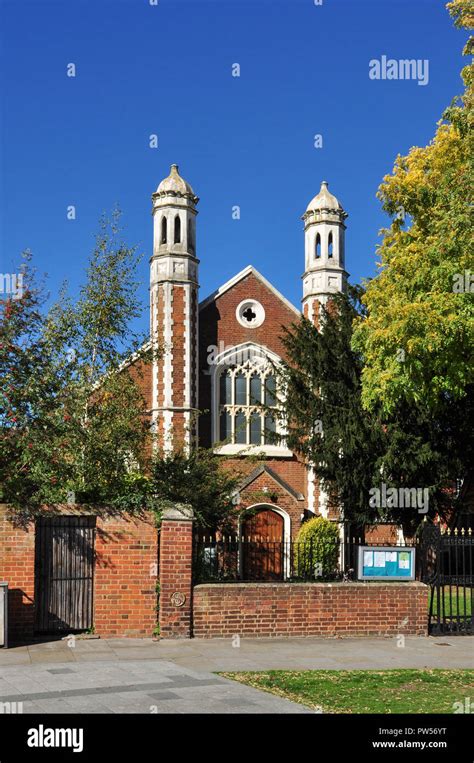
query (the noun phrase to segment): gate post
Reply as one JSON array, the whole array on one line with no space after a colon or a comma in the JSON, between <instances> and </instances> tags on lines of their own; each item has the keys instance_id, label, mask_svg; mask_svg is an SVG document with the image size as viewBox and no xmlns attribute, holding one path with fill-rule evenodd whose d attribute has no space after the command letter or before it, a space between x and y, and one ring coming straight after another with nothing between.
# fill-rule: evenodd
<instances>
[{"instance_id":1,"label":"gate post","mask_svg":"<svg viewBox=\"0 0 474 763\"><path fill-rule=\"evenodd\" d=\"M166 508L163 513L160 534L160 562L159 566L160 582L159 617L160 634L161 638L191 638L192 600L192 565L193 543L193 511L191 506L183 504L177 504L172 507Z\"/></svg>"}]
</instances>

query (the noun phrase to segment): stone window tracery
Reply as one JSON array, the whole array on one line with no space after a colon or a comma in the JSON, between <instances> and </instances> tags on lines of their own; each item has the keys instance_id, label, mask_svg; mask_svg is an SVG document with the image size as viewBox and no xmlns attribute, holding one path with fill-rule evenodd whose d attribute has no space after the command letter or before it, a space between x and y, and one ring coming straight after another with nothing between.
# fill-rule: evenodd
<instances>
[{"instance_id":1,"label":"stone window tracery","mask_svg":"<svg viewBox=\"0 0 474 763\"><path fill-rule=\"evenodd\" d=\"M277 387L273 369L268 362L260 362L257 367L250 359L243 364L222 367L217 387L219 396L217 408L219 417L219 440L231 444L260 446L275 443L276 423L276 410L274 415L265 410L265 406L277 407Z\"/></svg>"}]
</instances>

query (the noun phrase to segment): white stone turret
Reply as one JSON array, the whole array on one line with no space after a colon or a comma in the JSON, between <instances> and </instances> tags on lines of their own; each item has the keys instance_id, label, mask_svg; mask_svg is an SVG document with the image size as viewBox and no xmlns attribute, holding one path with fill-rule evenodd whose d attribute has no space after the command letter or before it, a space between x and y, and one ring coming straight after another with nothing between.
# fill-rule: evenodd
<instances>
[{"instance_id":1,"label":"white stone turret","mask_svg":"<svg viewBox=\"0 0 474 763\"><path fill-rule=\"evenodd\" d=\"M303 313L310 320L318 322L320 305L326 303L332 294L344 291L346 287L348 274L345 270L344 236L346 227L344 223L347 215L337 198L328 191L328 183L323 181L319 192L310 202L303 216L305 236L305 271L303 277Z\"/></svg>"}]
</instances>

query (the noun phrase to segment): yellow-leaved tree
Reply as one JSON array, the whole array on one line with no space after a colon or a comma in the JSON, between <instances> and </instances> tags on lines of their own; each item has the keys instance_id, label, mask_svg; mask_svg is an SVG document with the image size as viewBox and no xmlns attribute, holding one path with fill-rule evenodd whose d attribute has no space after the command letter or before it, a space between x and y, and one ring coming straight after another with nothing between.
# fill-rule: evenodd
<instances>
[{"instance_id":1,"label":"yellow-leaved tree","mask_svg":"<svg viewBox=\"0 0 474 763\"><path fill-rule=\"evenodd\" d=\"M413 147L407 156L398 156L392 174L385 177L377 193L385 210L392 218L391 226L383 231L383 240L379 248L379 274L368 283L364 300L368 315L356 321L352 346L364 355L363 384L363 402L366 408L380 407L387 416L402 402L421 404L434 412L448 400L458 400L472 393L474 378L474 278L472 198L474 146L473 131L474 100L473 93L474 66L470 64L461 71L465 89L462 96L454 100L437 126L436 135L427 147ZM474 26L473 0L455 0L447 6L456 26L467 29ZM471 36L463 52L469 56L473 48Z\"/></svg>"}]
</instances>

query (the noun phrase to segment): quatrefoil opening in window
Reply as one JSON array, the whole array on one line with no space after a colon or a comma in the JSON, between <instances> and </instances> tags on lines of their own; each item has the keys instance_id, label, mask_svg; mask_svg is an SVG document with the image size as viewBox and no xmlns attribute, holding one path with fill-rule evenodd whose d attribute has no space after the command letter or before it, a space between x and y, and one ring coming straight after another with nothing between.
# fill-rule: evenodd
<instances>
[{"instance_id":1,"label":"quatrefoil opening in window","mask_svg":"<svg viewBox=\"0 0 474 763\"><path fill-rule=\"evenodd\" d=\"M236 317L239 323L246 328L255 328L262 325L265 319L265 312L263 306L256 300L248 299L241 302L236 309Z\"/></svg>"}]
</instances>

